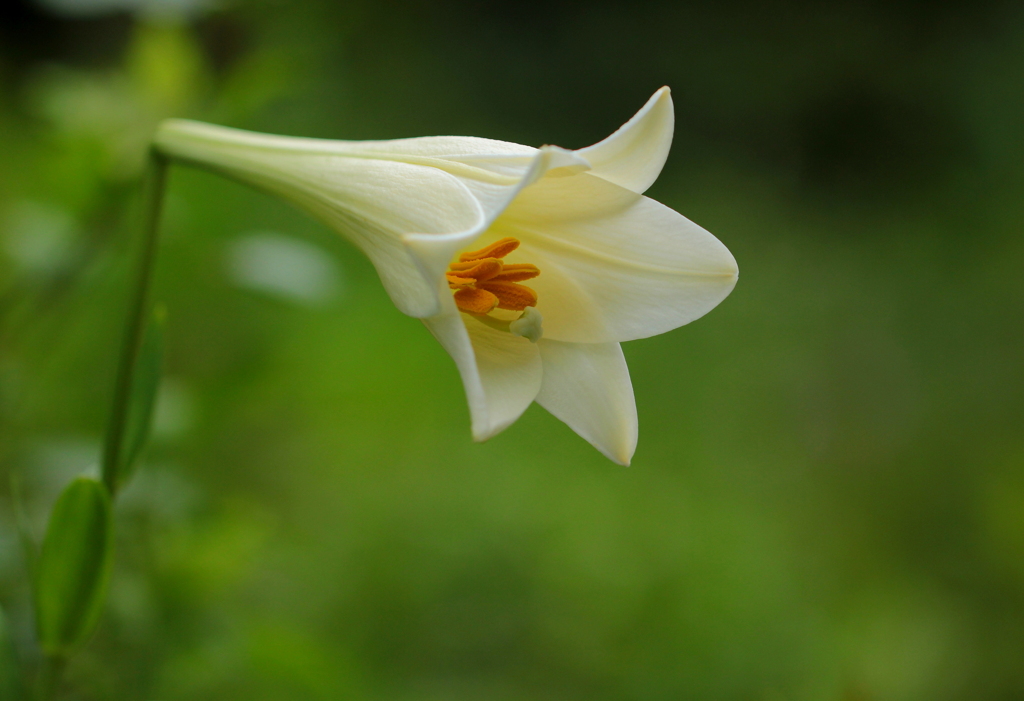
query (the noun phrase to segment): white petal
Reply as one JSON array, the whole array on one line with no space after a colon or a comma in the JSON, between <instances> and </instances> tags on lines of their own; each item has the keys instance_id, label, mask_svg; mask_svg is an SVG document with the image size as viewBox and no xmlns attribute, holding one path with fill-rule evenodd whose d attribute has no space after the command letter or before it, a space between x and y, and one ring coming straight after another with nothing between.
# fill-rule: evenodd
<instances>
[{"instance_id":1,"label":"white petal","mask_svg":"<svg viewBox=\"0 0 1024 701\"><path fill-rule=\"evenodd\" d=\"M637 114L613 134L599 143L576 152L590 162L592 174L638 193L644 192L656 179L664 166L672 141L674 126L674 112L669 87L663 87L655 93Z\"/></svg>"},{"instance_id":2,"label":"white petal","mask_svg":"<svg viewBox=\"0 0 1024 701\"><path fill-rule=\"evenodd\" d=\"M538 149L504 142L466 137L432 137L391 141L351 142L265 135L184 120L168 120L162 124L154 142L165 154L209 168L284 197L310 212L356 244L371 259L395 305L404 313L418 317L437 315L441 306L437 291L447 266L457 251L470 245L524 188L554 170L566 175L590 168L586 160L567 150L549 146Z\"/></svg>"},{"instance_id":3,"label":"white petal","mask_svg":"<svg viewBox=\"0 0 1024 701\"><path fill-rule=\"evenodd\" d=\"M347 153L358 153L375 158L391 158L438 167L461 177L486 180L486 176L458 168L458 164L519 180L530 170L539 151L547 151L548 162L540 174L555 169L569 167L576 171L589 169L590 163L577 152L554 146L546 146L541 149L514 143L476 137L443 136L377 141L343 142ZM504 184L513 184L512 180Z\"/></svg>"},{"instance_id":4,"label":"white petal","mask_svg":"<svg viewBox=\"0 0 1024 701\"><path fill-rule=\"evenodd\" d=\"M411 232L432 235L482 231L488 220L480 203L458 177L437 168L394 160L382 160L352 155L333 142L262 135L181 120L170 120L162 125L155 142L167 154L216 171L281 196L308 211L354 243L371 259L395 305L406 314L421 317L438 313L437 283L425 278L404 244L402 237ZM318 143L325 145L317 151L311 147Z\"/></svg>"},{"instance_id":5,"label":"white petal","mask_svg":"<svg viewBox=\"0 0 1024 701\"><path fill-rule=\"evenodd\" d=\"M331 181L318 183L322 195L318 198L311 197L303 190L293 190L291 199L353 242L369 257L391 299L402 312L417 318L436 314L439 308L436 279L426 278L414 256L410 255L404 239L410 231L441 238L452 232L478 232L486 226L486 219L479 203L457 178L436 169L396 162L330 157L334 162L329 164ZM303 178L310 177L311 168L307 167L295 174ZM340 186L332 192L333 178L337 178Z\"/></svg>"},{"instance_id":6,"label":"white petal","mask_svg":"<svg viewBox=\"0 0 1024 701\"><path fill-rule=\"evenodd\" d=\"M176 145L185 136L223 143L282 151L367 157L385 160L403 160L408 157L419 157L439 159L455 159L466 156L495 155L530 155L537 150L532 147L514 143L477 137L453 136L418 137L405 139L356 141L273 135L214 125L191 120L169 119L161 123L155 140L160 147Z\"/></svg>"},{"instance_id":7,"label":"white petal","mask_svg":"<svg viewBox=\"0 0 1024 701\"><path fill-rule=\"evenodd\" d=\"M625 341L659 334L695 320L719 304L734 288L738 273L735 259L724 245L710 233L664 205L585 173L568 178L546 178L523 191L488 231L487 238L514 236L523 244L506 259L511 263L528 262L539 266L542 275L526 283L539 293L538 310L543 314L546 338L570 342L596 343Z\"/></svg>"},{"instance_id":8,"label":"white petal","mask_svg":"<svg viewBox=\"0 0 1024 701\"><path fill-rule=\"evenodd\" d=\"M477 137L453 136L431 136L401 139L368 141L353 141L339 142L347 144L346 150L355 149L361 152L376 154L388 153L400 156L419 156L449 160L458 160L463 157L532 155L538 150L532 147L515 143Z\"/></svg>"},{"instance_id":9,"label":"white petal","mask_svg":"<svg viewBox=\"0 0 1024 701\"><path fill-rule=\"evenodd\" d=\"M538 346L525 339L489 327L472 317L458 312L449 294L443 300L445 311L440 315L423 319L425 325L454 359L461 375L469 404L474 439L478 441L486 440L505 429L523 413L540 391L542 376L541 360Z\"/></svg>"},{"instance_id":10,"label":"white petal","mask_svg":"<svg viewBox=\"0 0 1024 701\"><path fill-rule=\"evenodd\" d=\"M626 363L618 343L591 344L562 343L545 338L538 341L543 365L543 382L536 401L555 416L564 422L611 460L623 465L629 465L637 443L637 417L633 392Z\"/></svg>"}]
</instances>

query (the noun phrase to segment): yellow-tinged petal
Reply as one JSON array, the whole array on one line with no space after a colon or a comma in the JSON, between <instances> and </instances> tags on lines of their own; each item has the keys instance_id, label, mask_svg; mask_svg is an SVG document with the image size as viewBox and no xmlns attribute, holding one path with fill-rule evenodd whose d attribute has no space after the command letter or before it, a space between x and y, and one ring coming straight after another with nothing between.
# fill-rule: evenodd
<instances>
[{"instance_id":1,"label":"yellow-tinged petal","mask_svg":"<svg viewBox=\"0 0 1024 701\"><path fill-rule=\"evenodd\" d=\"M491 164L502 161L524 161L516 167L517 176L500 184L481 179L465 177L460 180L470 191L480 204L485 214L484 222L474 229L445 235L432 235L415 233L407 234L403 239L407 249L415 260L425 279L433 281L441 280L457 253L471 247L501 213L529 186L541 180L545 174L553 170L569 170L589 167L586 162L570 151L552 146L546 146L536 150L525 161L521 156L495 157L476 156L475 164Z\"/></svg>"},{"instance_id":2,"label":"yellow-tinged petal","mask_svg":"<svg viewBox=\"0 0 1024 701\"><path fill-rule=\"evenodd\" d=\"M542 378L541 358L537 345L524 338L491 328L470 315L460 314L455 307L454 302L449 300L443 313L422 321L453 358L462 378L470 410L473 436L476 441L483 441L502 431L517 419L533 401L540 390Z\"/></svg>"},{"instance_id":3,"label":"yellow-tinged petal","mask_svg":"<svg viewBox=\"0 0 1024 701\"><path fill-rule=\"evenodd\" d=\"M638 193L643 193L656 180L666 161L672 141L674 126L674 111L669 87L663 87L654 94L637 114L613 134L600 142L576 152L590 163L592 174Z\"/></svg>"},{"instance_id":4,"label":"yellow-tinged petal","mask_svg":"<svg viewBox=\"0 0 1024 701\"><path fill-rule=\"evenodd\" d=\"M347 153L355 152L371 157L389 156L404 159L410 157L418 157L450 161L504 159L519 157L531 158L537 153L537 148L516 143L478 137L454 136L430 136L385 140L347 141Z\"/></svg>"},{"instance_id":5,"label":"yellow-tinged petal","mask_svg":"<svg viewBox=\"0 0 1024 701\"><path fill-rule=\"evenodd\" d=\"M421 317L439 313L438 285L453 255L470 245L523 189L553 170L580 170L589 167L585 160L560 147L535 148L470 137L442 137L372 142L353 142L267 135L185 120L167 120L160 125L153 144L165 155L215 171L280 196L310 212L357 245L371 259L395 305L406 314Z\"/></svg>"},{"instance_id":6,"label":"yellow-tinged petal","mask_svg":"<svg viewBox=\"0 0 1024 701\"><path fill-rule=\"evenodd\" d=\"M543 382L536 401L610 459L622 465L629 465L636 447L638 432L634 396L627 367L619 343L591 344L564 343L543 338L538 342L543 366Z\"/></svg>"},{"instance_id":7,"label":"yellow-tinged petal","mask_svg":"<svg viewBox=\"0 0 1024 701\"><path fill-rule=\"evenodd\" d=\"M437 281L425 279L404 245L403 237L411 231L434 236L460 232L477 232L485 229L487 218L479 202L460 179L440 169L396 160L383 160L347 155L342 142L323 142L319 140L269 136L182 120L169 120L161 125L155 140L156 146L168 155L226 174L233 178L283 197L313 214L354 243L371 259L395 305L402 311L415 317L438 313ZM313 150L311 146L323 144L323 150Z\"/></svg>"},{"instance_id":8,"label":"yellow-tinged petal","mask_svg":"<svg viewBox=\"0 0 1024 701\"><path fill-rule=\"evenodd\" d=\"M522 246L506 258L507 263L530 262L545 272L530 283L540 298L536 308L544 314L546 337L557 341L590 343L619 342L661 334L695 320L719 304L735 286L738 273L735 259L724 245L710 233L666 206L585 172L574 177L544 179L522 193L488 231L488 237L514 236L522 241Z\"/></svg>"}]
</instances>

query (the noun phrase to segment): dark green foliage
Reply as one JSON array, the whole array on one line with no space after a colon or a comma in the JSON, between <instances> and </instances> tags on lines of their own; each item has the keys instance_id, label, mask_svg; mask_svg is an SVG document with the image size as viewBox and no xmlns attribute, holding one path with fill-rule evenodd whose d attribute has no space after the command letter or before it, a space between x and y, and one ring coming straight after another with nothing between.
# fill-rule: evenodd
<instances>
[{"instance_id":1,"label":"dark green foliage","mask_svg":"<svg viewBox=\"0 0 1024 701\"><path fill-rule=\"evenodd\" d=\"M5 614L0 608L0 699L14 701L18 701L22 698L23 684L19 663L15 648L12 634Z\"/></svg>"}]
</instances>

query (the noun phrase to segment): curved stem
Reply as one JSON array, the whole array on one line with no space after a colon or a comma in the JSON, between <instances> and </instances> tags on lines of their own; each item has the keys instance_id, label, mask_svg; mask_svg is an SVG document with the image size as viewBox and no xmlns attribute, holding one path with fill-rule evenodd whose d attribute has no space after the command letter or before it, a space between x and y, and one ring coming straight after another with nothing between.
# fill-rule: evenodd
<instances>
[{"instance_id":1,"label":"curved stem","mask_svg":"<svg viewBox=\"0 0 1024 701\"><path fill-rule=\"evenodd\" d=\"M143 234L132 300L129 305L128 314L117 374L114 396L103 455L102 471L103 481L113 496L118 486L118 473L122 468L122 460L128 413L137 361L147 320L148 296L158 244L158 231L162 210L166 180L168 159L154 149L150 154L143 214Z\"/></svg>"}]
</instances>

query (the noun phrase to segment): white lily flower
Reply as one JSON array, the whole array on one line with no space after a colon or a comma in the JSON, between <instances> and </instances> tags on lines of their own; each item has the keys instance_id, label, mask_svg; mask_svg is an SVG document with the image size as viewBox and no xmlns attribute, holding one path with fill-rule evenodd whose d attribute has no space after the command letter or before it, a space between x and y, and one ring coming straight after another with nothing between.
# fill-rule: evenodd
<instances>
[{"instance_id":1,"label":"white lily flower","mask_svg":"<svg viewBox=\"0 0 1024 701\"><path fill-rule=\"evenodd\" d=\"M637 443L637 420L633 392L619 342L656 335L693 321L711 310L732 291L738 276L734 257L713 235L674 211L642 195L661 172L671 144L674 120L670 91L662 87L631 120L605 140L576 152L549 145L539 148L473 137L437 137L355 142L272 136L181 120L163 122L154 141L159 152L213 170L290 200L337 230L370 257L397 308L423 321L455 360L465 385L475 440L485 440L512 424L535 399L613 461L628 465Z\"/></svg>"}]
</instances>

